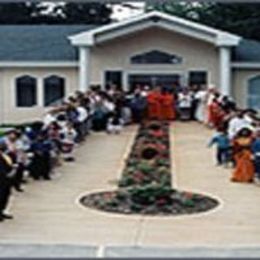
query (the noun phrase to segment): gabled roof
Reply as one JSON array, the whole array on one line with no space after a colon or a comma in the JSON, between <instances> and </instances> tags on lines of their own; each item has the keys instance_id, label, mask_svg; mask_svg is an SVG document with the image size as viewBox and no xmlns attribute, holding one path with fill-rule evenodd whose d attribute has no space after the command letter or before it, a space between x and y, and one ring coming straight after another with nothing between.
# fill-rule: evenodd
<instances>
[{"instance_id":1,"label":"gabled roof","mask_svg":"<svg viewBox=\"0 0 260 260\"><path fill-rule=\"evenodd\" d=\"M176 17L171 16L156 12L150 13L135 17L128 20L99 27L91 25L4 25L0 25L0 66L6 66L7 62L11 67L13 63L36 62L54 62L54 66L58 62L74 62L78 61L77 50L71 43L69 39L73 41L84 40L84 45L86 37L92 37L91 40L105 40L120 34L121 31L127 33L132 30L137 30L146 26L154 26L154 21L163 19L164 24L160 26L167 26L172 27L176 30L181 29L183 33L190 33L195 32L201 36L212 40L216 40L216 35L218 35L219 44L221 37L228 36L226 39L231 39L232 45L240 38L236 36L202 25L195 23ZM260 64L260 42L243 39L233 49L232 61L238 63L256 63ZM76 37L69 37L74 34Z\"/></svg>"},{"instance_id":2,"label":"gabled roof","mask_svg":"<svg viewBox=\"0 0 260 260\"><path fill-rule=\"evenodd\" d=\"M252 40L242 39L240 43L234 50L232 54L232 60L235 62L259 62L260 60L260 42Z\"/></svg>"},{"instance_id":3,"label":"gabled roof","mask_svg":"<svg viewBox=\"0 0 260 260\"><path fill-rule=\"evenodd\" d=\"M68 39L69 35L92 29L95 26L83 25L0 25L0 61L71 61L77 60L77 51L75 47L73 47Z\"/></svg>"},{"instance_id":4,"label":"gabled roof","mask_svg":"<svg viewBox=\"0 0 260 260\"><path fill-rule=\"evenodd\" d=\"M77 34L73 35L69 37L73 45L86 45L91 46L99 42L105 41L111 39L134 32L142 30L147 28L156 27L164 28L170 30L192 37L209 42L216 45L235 46L239 44L240 38L239 36L232 34L219 30L191 21L181 18L156 11L151 12L136 16L132 18L115 23L107 25L102 26L98 28Z\"/></svg>"}]
</instances>

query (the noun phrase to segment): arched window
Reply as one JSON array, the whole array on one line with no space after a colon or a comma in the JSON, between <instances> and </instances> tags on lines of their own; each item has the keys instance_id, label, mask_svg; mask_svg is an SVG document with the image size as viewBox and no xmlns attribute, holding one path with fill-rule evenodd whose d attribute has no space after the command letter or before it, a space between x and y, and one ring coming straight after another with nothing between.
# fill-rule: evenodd
<instances>
[{"instance_id":1,"label":"arched window","mask_svg":"<svg viewBox=\"0 0 260 260\"><path fill-rule=\"evenodd\" d=\"M57 103L61 102L65 95L65 79L61 77L54 75L51 76L44 79L44 105L47 106L54 105Z\"/></svg>"},{"instance_id":2,"label":"arched window","mask_svg":"<svg viewBox=\"0 0 260 260\"><path fill-rule=\"evenodd\" d=\"M249 80L248 91L248 105L250 108L259 110L260 108L260 75L258 76L253 78Z\"/></svg>"},{"instance_id":3,"label":"arched window","mask_svg":"<svg viewBox=\"0 0 260 260\"><path fill-rule=\"evenodd\" d=\"M37 82L36 78L26 75L24 76L22 76L16 79L16 106L19 107L29 107L33 106L37 104Z\"/></svg>"},{"instance_id":4,"label":"arched window","mask_svg":"<svg viewBox=\"0 0 260 260\"><path fill-rule=\"evenodd\" d=\"M134 64L178 64L182 62L182 58L174 54L172 54L164 52L157 50L153 50L148 52L136 55L132 57L131 58L131 63Z\"/></svg>"}]
</instances>

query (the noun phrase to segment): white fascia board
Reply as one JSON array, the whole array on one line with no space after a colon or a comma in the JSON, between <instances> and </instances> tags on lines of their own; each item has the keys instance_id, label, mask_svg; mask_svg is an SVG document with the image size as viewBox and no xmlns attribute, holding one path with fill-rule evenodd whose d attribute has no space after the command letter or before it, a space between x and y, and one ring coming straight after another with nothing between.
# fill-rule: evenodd
<instances>
[{"instance_id":1,"label":"white fascia board","mask_svg":"<svg viewBox=\"0 0 260 260\"><path fill-rule=\"evenodd\" d=\"M48 68L53 67L51 68L60 67L65 68L74 67L78 67L79 65L80 64L76 61L56 61L58 62L52 61L48 62L34 61L0 61L0 67L9 68L14 68L31 67L35 67L39 68L48 67Z\"/></svg>"},{"instance_id":2,"label":"white fascia board","mask_svg":"<svg viewBox=\"0 0 260 260\"><path fill-rule=\"evenodd\" d=\"M92 46L95 42L95 36L99 34L108 33L113 30L122 28L122 31L126 27L136 23L141 22L153 17L157 17L162 20L170 22L181 27L193 29L198 32L201 32L201 34L208 34L212 35L212 38L215 38L215 45L220 46L220 45L233 46L237 45L240 39L238 36L219 30L210 27L191 21L181 18L156 11L155 11L135 16L129 19L102 26L86 32L83 32L79 34L73 35L69 37L73 45L87 45Z\"/></svg>"},{"instance_id":3,"label":"white fascia board","mask_svg":"<svg viewBox=\"0 0 260 260\"><path fill-rule=\"evenodd\" d=\"M245 69L260 69L260 62L232 62L231 65L232 68Z\"/></svg>"},{"instance_id":4,"label":"white fascia board","mask_svg":"<svg viewBox=\"0 0 260 260\"><path fill-rule=\"evenodd\" d=\"M87 31L89 32L83 32L79 34L73 35L68 37L69 40L71 41L72 45L79 46L83 45L86 46L93 46L94 44L94 35L92 31Z\"/></svg>"},{"instance_id":5,"label":"white fascia board","mask_svg":"<svg viewBox=\"0 0 260 260\"><path fill-rule=\"evenodd\" d=\"M216 46L237 46L239 43L241 39L241 37L231 34L223 32L219 33L218 33L216 41Z\"/></svg>"}]
</instances>

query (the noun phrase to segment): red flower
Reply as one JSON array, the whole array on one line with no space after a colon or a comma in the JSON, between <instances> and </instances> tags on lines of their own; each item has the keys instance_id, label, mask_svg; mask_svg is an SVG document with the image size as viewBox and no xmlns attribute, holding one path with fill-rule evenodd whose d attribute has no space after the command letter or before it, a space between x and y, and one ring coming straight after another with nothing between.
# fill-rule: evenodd
<instances>
[{"instance_id":1,"label":"red flower","mask_svg":"<svg viewBox=\"0 0 260 260\"><path fill-rule=\"evenodd\" d=\"M161 198L157 200L157 204L159 205L163 205L166 204L167 201L163 198Z\"/></svg>"},{"instance_id":2,"label":"red flower","mask_svg":"<svg viewBox=\"0 0 260 260\"><path fill-rule=\"evenodd\" d=\"M191 199L193 198L193 193L189 192L185 192L185 194L186 198Z\"/></svg>"},{"instance_id":3,"label":"red flower","mask_svg":"<svg viewBox=\"0 0 260 260\"><path fill-rule=\"evenodd\" d=\"M151 129L150 134L153 136L159 138L164 136L164 132L161 130L156 130L158 131L152 130Z\"/></svg>"}]
</instances>

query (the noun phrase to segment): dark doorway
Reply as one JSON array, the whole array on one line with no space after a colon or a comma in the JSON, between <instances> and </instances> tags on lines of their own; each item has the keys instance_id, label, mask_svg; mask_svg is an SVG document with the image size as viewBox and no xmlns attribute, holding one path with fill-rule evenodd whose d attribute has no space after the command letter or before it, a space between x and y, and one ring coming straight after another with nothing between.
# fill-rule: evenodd
<instances>
[{"instance_id":1,"label":"dark doorway","mask_svg":"<svg viewBox=\"0 0 260 260\"><path fill-rule=\"evenodd\" d=\"M115 85L120 88L122 87L122 71L105 71L105 87L113 85Z\"/></svg>"},{"instance_id":2,"label":"dark doorway","mask_svg":"<svg viewBox=\"0 0 260 260\"><path fill-rule=\"evenodd\" d=\"M129 86L131 90L135 88L138 85L144 86L147 85L153 88L156 86L159 86L169 88L173 87L175 85L180 85L180 75L176 74L130 74L128 78L128 80Z\"/></svg>"}]
</instances>

